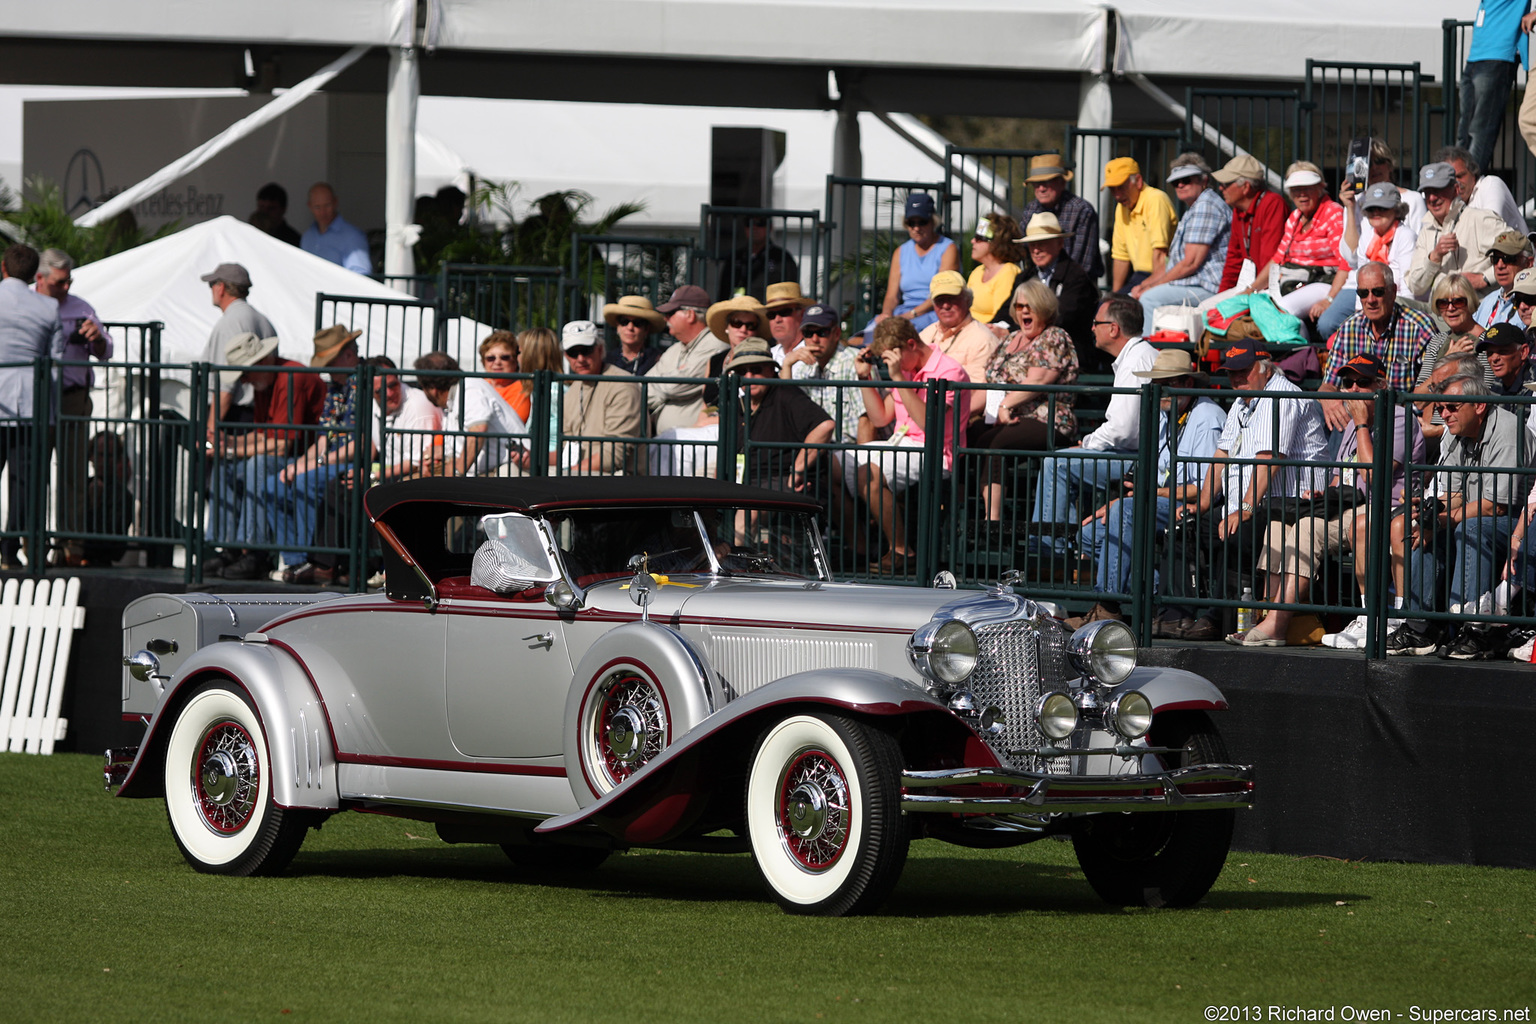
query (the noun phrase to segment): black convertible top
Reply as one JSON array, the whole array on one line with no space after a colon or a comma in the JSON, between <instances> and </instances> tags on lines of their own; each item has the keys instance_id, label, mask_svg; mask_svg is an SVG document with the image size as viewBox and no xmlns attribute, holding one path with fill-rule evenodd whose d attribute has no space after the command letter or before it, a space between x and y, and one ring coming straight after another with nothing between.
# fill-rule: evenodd
<instances>
[{"instance_id":1,"label":"black convertible top","mask_svg":"<svg viewBox=\"0 0 1536 1024\"><path fill-rule=\"evenodd\" d=\"M384 518L390 510L404 503L427 502L500 507L510 511L536 512L560 508L611 505L703 504L708 505L763 505L815 512L821 510L819 503L789 492L696 477L581 477L461 478L426 478L379 485L365 494L367 512L374 519Z\"/></svg>"}]
</instances>

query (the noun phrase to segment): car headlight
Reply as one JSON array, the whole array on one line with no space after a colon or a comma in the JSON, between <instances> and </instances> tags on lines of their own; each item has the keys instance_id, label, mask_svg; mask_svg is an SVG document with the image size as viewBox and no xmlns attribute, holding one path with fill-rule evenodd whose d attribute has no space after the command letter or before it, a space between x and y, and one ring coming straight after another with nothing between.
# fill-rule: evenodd
<instances>
[{"instance_id":1,"label":"car headlight","mask_svg":"<svg viewBox=\"0 0 1536 1024\"><path fill-rule=\"evenodd\" d=\"M1079 671L1106 685L1114 686L1124 681L1137 665L1137 648L1133 634L1127 624L1111 619L1104 619L1084 625L1072 635L1068 645L1068 654Z\"/></svg>"},{"instance_id":2,"label":"car headlight","mask_svg":"<svg viewBox=\"0 0 1536 1024\"><path fill-rule=\"evenodd\" d=\"M930 632L928 626L916 633L908 647L914 666L925 675L934 680L951 685L961 683L973 673L977 660L977 642L974 634L968 626L958 620L948 620Z\"/></svg>"},{"instance_id":3,"label":"car headlight","mask_svg":"<svg viewBox=\"0 0 1536 1024\"><path fill-rule=\"evenodd\" d=\"M1041 732L1051 741L1059 741L1072 735L1078 725L1078 709L1067 695L1058 691L1052 691L1042 695L1037 702L1035 712L1036 722Z\"/></svg>"},{"instance_id":4,"label":"car headlight","mask_svg":"<svg viewBox=\"0 0 1536 1024\"><path fill-rule=\"evenodd\" d=\"M1146 734L1152 725L1153 711L1149 700L1140 691L1130 690L1116 695L1107 708L1105 714L1105 721L1114 731L1127 740L1134 740Z\"/></svg>"}]
</instances>

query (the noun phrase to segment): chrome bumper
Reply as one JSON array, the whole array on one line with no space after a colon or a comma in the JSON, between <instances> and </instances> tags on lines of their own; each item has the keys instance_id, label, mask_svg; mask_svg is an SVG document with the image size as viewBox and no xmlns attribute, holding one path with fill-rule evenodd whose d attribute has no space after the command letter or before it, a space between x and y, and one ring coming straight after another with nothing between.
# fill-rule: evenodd
<instances>
[{"instance_id":1,"label":"chrome bumper","mask_svg":"<svg viewBox=\"0 0 1536 1024\"><path fill-rule=\"evenodd\" d=\"M105 751L104 776L105 785L108 790L114 790L123 784L136 758L140 748L136 746L123 748L110 748Z\"/></svg>"},{"instance_id":2,"label":"chrome bumper","mask_svg":"<svg viewBox=\"0 0 1536 1024\"><path fill-rule=\"evenodd\" d=\"M902 810L913 812L1001 814L1012 813L1065 813L1240 808L1252 805L1252 766L1210 764L1177 769L1163 773L1108 776L1051 775L1005 768L970 768L903 772ZM912 790L960 787L1004 787L1027 791L995 796L916 793ZM1181 788L1198 784L1200 791L1188 792Z\"/></svg>"}]
</instances>

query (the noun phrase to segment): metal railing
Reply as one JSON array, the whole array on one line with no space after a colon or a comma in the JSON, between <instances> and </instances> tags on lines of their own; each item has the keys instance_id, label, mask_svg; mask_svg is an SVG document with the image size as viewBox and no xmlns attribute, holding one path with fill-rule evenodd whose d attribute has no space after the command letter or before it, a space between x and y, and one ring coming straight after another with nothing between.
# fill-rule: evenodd
<instances>
[{"instance_id":1,"label":"metal railing","mask_svg":"<svg viewBox=\"0 0 1536 1024\"><path fill-rule=\"evenodd\" d=\"M1306 63L1302 118L1304 154L1323 169L1332 188L1338 187L1338 174L1346 159L1351 138L1370 136L1381 138L1396 150L1400 175L1412 175L1423 162L1425 151L1423 80L1419 64L1321 62L1309 58ZM1412 184L1406 176L1401 183Z\"/></svg>"},{"instance_id":2,"label":"metal railing","mask_svg":"<svg viewBox=\"0 0 1536 1024\"><path fill-rule=\"evenodd\" d=\"M421 354L441 349L438 307L433 304L405 298L387 299L318 293L316 299L315 328L317 332L338 323L351 331L361 332L357 342L361 357L387 356L401 367L410 367ZM463 337L455 337L461 350L449 352L463 364L464 345L471 356L474 352L474 344Z\"/></svg>"},{"instance_id":3,"label":"metal railing","mask_svg":"<svg viewBox=\"0 0 1536 1024\"><path fill-rule=\"evenodd\" d=\"M643 295L655 305L663 303L675 288L695 281L695 254L692 239L575 234L573 240L568 290L567 320L589 319L600 320L602 306L628 294Z\"/></svg>"},{"instance_id":4,"label":"metal railing","mask_svg":"<svg viewBox=\"0 0 1536 1024\"><path fill-rule=\"evenodd\" d=\"M1185 137L1189 145L1202 154L1213 168L1219 168L1237 154L1229 146L1219 145L1209 137L1212 130L1255 157L1267 168L1279 174L1299 157L1303 134L1301 128L1301 98L1297 90L1236 90L1187 87L1185 103L1186 110Z\"/></svg>"},{"instance_id":5,"label":"metal railing","mask_svg":"<svg viewBox=\"0 0 1536 1024\"><path fill-rule=\"evenodd\" d=\"M763 301L768 285L788 281L797 282L806 296L820 297L824 288L820 262L823 249L820 211L714 206L706 204L701 207L697 270L698 281L715 300L725 299L742 290Z\"/></svg>"},{"instance_id":6,"label":"metal railing","mask_svg":"<svg viewBox=\"0 0 1536 1024\"><path fill-rule=\"evenodd\" d=\"M1052 151L1036 149L993 149L948 145L945 151L946 176L943 191L951 197L950 220L958 233L971 230L987 212L1002 212L1019 221L1023 210L1032 197L1032 189L1026 182L1030 158Z\"/></svg>"},{"instance_id":7,"label":"metal railing","mask_svg":"<svg viewBox=\"0 0 1536 1024\"><path fill-rule=\"evenodd\" d=\"M488 332L498 330L517 332L533 327L544 327L559 331L563 324L568 303L569 280L561 268L544 267L492 266L446 263L441 268L437 284L438 348L453 354L462 366L474 365L474 359L468 359Z\"/></svg>"}]
</instances>

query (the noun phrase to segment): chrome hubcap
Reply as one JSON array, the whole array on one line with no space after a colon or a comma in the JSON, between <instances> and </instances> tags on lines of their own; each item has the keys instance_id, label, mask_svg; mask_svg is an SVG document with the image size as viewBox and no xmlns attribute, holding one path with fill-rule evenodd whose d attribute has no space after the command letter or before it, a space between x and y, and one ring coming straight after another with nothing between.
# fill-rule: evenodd
<instances>
[{"instance_id":1,"label":"chrome hubcap","mask_svg":"<svg viewBox=\"0 0 1536 1024\"><path fill-rule=\"evenodd\" d=\"M204 762L202 768L202 788L206 801L221 806L228 805L235 797L238 786L236 760L228 751L220 750L212 753Z\"/></svg>"},{"instance_id":2,"label":"chrome hubcap","mask_svg":"<svg viewBox=\"0 0 1536 1024\"><path fill-rule=\"evenodd\" d=\"M825 792L815 783L805 782L796 786L789 795L786 811L787 823L792 832L803 839L814 839L820 836L826 825L828 802Z\"/></svg>"},{"instance_id":3,"label":"chrome hubcap","mask_svg":"<svg viewBox=\"0 0 1536 1024\"><path fill-rule=\"evenodd\" d=\"M610 754L621 763L630 764L639 759L644 749L647 737L647 731L642 713L633 706L626 705L615 711L610 721L606 738Z\"/></svg>"}]
</instances>

